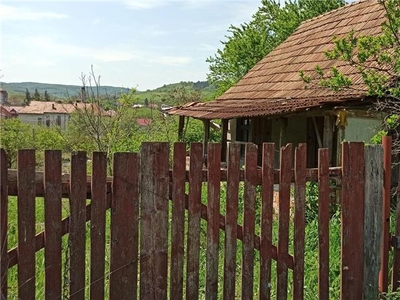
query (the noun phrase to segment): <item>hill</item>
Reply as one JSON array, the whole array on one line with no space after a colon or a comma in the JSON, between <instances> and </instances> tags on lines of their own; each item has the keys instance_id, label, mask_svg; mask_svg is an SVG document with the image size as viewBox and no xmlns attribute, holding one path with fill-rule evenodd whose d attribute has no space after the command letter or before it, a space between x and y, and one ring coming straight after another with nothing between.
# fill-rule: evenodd
<instances>
[{"instance_id":1,"label":"hill","mask_svg":"<svg viewBox=\"0 0 400 300\"><path fill-rule=\"evenodd\" d=\"M5 83L1 83L2 88L8 92L10 101L15 104L22 102L27 89L32 97L36 89L37 89L41 96L47 91L52 100L62 100L79 95L82 86L74 85L53 84L33 82L19 82ZM182 82L179 83L167 84L152 90L142 91L137 91L138 101L140 103L144 103L145 99L154 103L158 103L166 100L169 94L178 88L183 88L188 91L200 91L202 95L203 100L211 100L216 89L206 81L190 82ZM122 93L126 93L130 90L128 88L111 86L100 86L100 95L108 95L113 98Z\"/></svg>"}]
</instances>

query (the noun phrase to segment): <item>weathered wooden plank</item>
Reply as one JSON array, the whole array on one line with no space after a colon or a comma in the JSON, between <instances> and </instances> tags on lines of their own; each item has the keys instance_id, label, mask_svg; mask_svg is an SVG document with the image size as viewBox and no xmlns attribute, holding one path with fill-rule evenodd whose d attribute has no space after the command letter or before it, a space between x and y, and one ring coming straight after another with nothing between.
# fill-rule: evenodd
<instances>
[{"instance_id":1,"label":"weathered wooden plank","mask_svg":"<svg viewBox=\"0 0 400 300\"><path fill-rule=\"evenodd\" d=\"M275 145L272 143L263 143L262 162L262 188L261 195L262 199L261 210L261 222L260 245L260 264L259 295L259 300L269 300L271 296L271 274L272 244L273 214L273 202L274 180L274 165Z\"/></svg>"},{"instance_id":2,"label":"weathered wooden plank","mask_svg":"<svg viewBox=\"0 0 400 300\"><path fill-rule=\"evenodd\" d=\"M379 290L378 286L381 255L382 225L382 201L377 201L383 198L383 148L379 145L365 147L365 204L364 227L364 295L363 299L370 300L379 299ZM396 258L396 250L394 250L393 270L395 270L397 264L397 270L400 270L399 251ZM395 276L392 285L396 286L396 281ZM399 230L396 234L400 234ZM397 272L393 271L393 275Z\"/></svg>"},{"instance_id":3,"label":"weathered wooden plank","mask_svg":"<svg viewBox=\"0 0 400 300\"><path fill-rule=\"evenodd\" d=\"M288 274L288 262L289 230L290 200L291 177L292 163L292 145L288 144L287 146L281 148L280 155L280 174L279 197L279 227L277 251L278 251L277 272L277 300L287 300Z\"/></svg>"},{"instance_id":4,"label":"weathered wooden plank","mask_svg":"<svg viewBox=\"0 0 400 300\"><path fill-rule=\"evenodd\" d=\"M86 152L79 151L71 155L70 193L69 203L70 202L69 244L70 250L70 300L76 300L85 299L85 257L86 219Z\"/></svg>"},{"instance_id":5,"label":"weathered wooden plank","mask_svg":"<svg viewBox=\"0 0 400 300\"><path fill-rule=\"evenodd\" d=\"M31 187L35 177L35 150L19 150L18 153L18 214L18 256L19 260L18 265L18 299L35 299L35 215L35 189Z\"/></svg>"},{"instance_id":6,"label":"weathered wooden plank","mask_svg":"<svg viewBox=\"0 0 400 300\"><path fill-rule=\"evenodd\" d=\"M90 233L91 237L90 258L90 299L104 299L104 287L105 265L105 224L106 220L107 192L107 160L106 153L102 152L93 152L92 157L91 196L91 226Z\"/></svg>"},{"instance_id":7,"label":"weathered wooden plank","mask_svg":"<svg viewBox=\"0 0 400 300\"><path fill-rule=\"evenodd\" d=\"M202 178L202 166L203 148L201 143L192 143L190 147L189 188L188 205L188 226L187 249L186 287L186 299L191 300L195 300L199 298L199 266L200 244L200 236L201 228L200 228L202 205L201 200Z\"/></svg>"},{"instance_id":8,"label":"weathered wooden plank","mask_svg":"<svg viewBox=\"0 0 400 300\"><path fill-rule=\"evenodd\" d=\"M364 190L365 186L364 177L364 144L355 142L351 143L345 142L342 145L342 224L341 250L342 255L341 268L341 299L345 300L362 299L363 289L363 281L364 245L363 241L364 233Z\"/></svg>"},{"instance_id":9,"label":"weathered wooden plank","mask_svg":"<svg viewBox=\"0 0 400 300\"><path fill-rule=\"evenodd\" d=\"M255 223L255 203L257 180L256 172L257 168L258 150L256 145L251 143L246 144L245 169L244 194L243 234L242 255L242 299L250 299L253 297L254 273L254 245Z\"/></svg>"},{"instance_id":10,"label":"weathered wooden plank","mask_svg":"<svg viewBox=\"0 0 400 300\"><path fill-rule=\"evenodd\" d=\"M318 180L319 188L318 217L319 255L319 267L318 282L319 300L329 300L329 206L330 202L329 193L330 193L329 186L329 149L318 149L318 165L319 173Z\"/></svg>"},{"instance_id":11,"label":"weathered wooden plank","mask_svg":"<svg viewBox=\"0 0 400 300\"><path fill-rule=\"evenodd\" d=\"M7 158L6 153L4 149L0 149L0 298L7 299L7 294L8 282L7 277L8 271L7 240L8 218L8 181L7 162Z\"/></svg>"},{"instance_id":12,"label":"weathered wooden plank","mask_svg":"<svg viewBox=\"0 0 400 300\"><path fill-rule=\"evenodd\" d=\"M393 248L393 261L392 282L392 290L396 290L399 288L400 284L400 249L398 249L397 245L397 241L400 236L400 169L399 167L398 186L397 184L396 198L397 202L396 209L396 216L395 237L395 243L396 243ZM367 179L366 177L366 182L368 182ZM366 192L366 196L368 195ZM382 212L382 207L381 210Z\"/></svg>"},{"instance_id":13,"label":"weathered wooden plank","mask_svg":"<svg viewBox=\"0 0 400 300\"><path fill-rule=\"evenodd\" d=\"M305 212L306 190L306 180L307 148L306 144L299 144L295 151L295 174L294 215L294 258L293 281L293 299L304 299L304 266L305 244Z\"/></svg>"},{"instance_id":14,"label":"weathered wooden plank","mask_svg":"<svg viewBox=\"0 0 400 300\"><path fill-rule=\"evenodd\" d=\"M221 144L209 143L208 146L208 189L207 194L208 198L207 209L207 238L206 261L206 293L205 298L209 300L213 299L217 299L218 291L218 266L219 244L219 232L220 198L220 162Z\"/></svg>"},{"instance_id":15,"label":"weathered wooden plank","mask_svg":"<svg viewBox=\"0 0 400 300\"><path fill-rule=\"evenodd\" d=\"M44 198L45 206L45 230L46 234L45 257L45 299L60 299L62 290L62 271L61 264L62 258L61 253L62 249L61 244L62 240L61 223L62 217L61 213L62 187L62 170L61 151L57 150L45 150L45 161L44 182L45 194Z\"/></svg>"},{"instance_id":16,"label":"weathered wooden plank","mask_svg":"<svg viewBox=\"0 0 400 300\"><path fill-rule=\"evenodd\" d=\"M388 281L389 271L388 264L389 260L390 242L390 210L391 188L391 184L392 144L392 140L391 136L387 136L382 138L382 144L384 153L383 162L384 173L383 190L383 210L382 214L383 222L383 235L381 249L381 266L379 278L379 288L380 292L388 292Z\"/></svg>"},{"instance_id":17,"label":"weathered wooden plank","mask_svg":"<svg viewBox=\"0 0 400 300\"><path fill-rule=\"evenodd\" d=\"M175 143L174 148L172 186L172 210L171 247L171 257L170 280L170 299L182 299L183 295L183 274L184 252L184 239L185 217L185 185L186 153L186 143Z\"/></svg>"},{"instance_id":18,"label":"weathered wooden plank","mask_svg":"<svg viewBox=\"0 0 400 300\"><path fill-rule=\"evenodd\" d=\"M137 285L138 251L139 195L139 164L138 154L132 153L114 153L113 164L113 178L111 216L111 241L110 284L110 299L137 299Z\"/></svg>"},{"instance_id":19,"label":"weathered wooden plank","mask_svg":"<svg viewBox=\"0 0 400 300\"><path fill-rule=\"evenodd\" d=\"M236 283L236 264L237 242L237 228L238 206L239 179L240 163L240 144L230 144L229 149L227 167L226 204L225 231L225 245L224 268L224 281L223 298L226 300L235 299Z\"/></svg>"},{"instance_id":20,"label":"weathered wooden plank","mask_svg":"<svg viewBox=\"0 0 400 300\"><path fill-rule=\"evenodd\" d=\"M140 295L141 299L167 299L167 275L168 253L168 216L169 182L169 147L168 143L143 143L141 154L141 188L140 247Z\"/></svg>"}]
</instances>

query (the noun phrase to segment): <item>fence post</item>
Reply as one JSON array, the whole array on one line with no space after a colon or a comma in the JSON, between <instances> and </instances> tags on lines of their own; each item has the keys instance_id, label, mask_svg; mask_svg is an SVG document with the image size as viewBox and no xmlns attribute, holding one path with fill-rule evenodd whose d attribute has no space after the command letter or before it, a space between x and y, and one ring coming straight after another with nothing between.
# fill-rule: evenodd
<instances>
[{"instance_id":1,"label":"fence post","mask_svg":"<svg viewBox=\"0 0 400 300\"><path fill-rule=\"evenodd\" d=\"M383 192L383 210L382 214L383 222L383 233L381 259L381 267L379 277L379 292L388 292L388 261L390 242L389 229L390 231L390 204L391 182L391 151L392 153L391 143L392 141L390 135L382 138L382 145L384 150L383 167L384 171Z\"/></svg>"},{"instance_id":2,"label":"fence post","mask_svg":"<svg viewBox=\"0 0 400 300\"><path fill-rule=\"evenodd\" d=\"M168 227L169 183L169 143L143 143L141 154L141 181L140 185L141 197L140 228L140 299L167 299L167 282L168 260Z\"/></svg>"},{"instance_id":3,"label":"fence post","mask_svg":"<svg viewBox=\"0 0 400 300\"><path fill-rule=\"evenodd\" d=\"M364 300L371 300L378 299L378 286L381 257L382 225L382 202L379 200L382 199L383 175L383 148L377 145L375 146L365 146L365 200L364 231Z\"/></svg>"},{"instance_id":4,"label":"fence post","mask_svg":"<svg viewBox=\"0 0 400 300\"><path fill-rule=\"evenodd\" d=\"M358 142L342 143L342 218L341 251L342 255L341 266L341 300L355 300L362 299L363 282L364 248L363 244L364 226L364 190L365 186L364 169L364 144Z\"/></svg>"},{"instance_id":5,"label":"fence post","mask_svg":"<svg viewBox=\"0 0 400 300\"><path fill-rule=\"evenodd\" d=\"M0 149L0 299L7 299L7 283L8 261L7 250L8 244L7 245L8 214L8 179L7 160L6 153L4 149Z\"/></svg>"}]
</instances>

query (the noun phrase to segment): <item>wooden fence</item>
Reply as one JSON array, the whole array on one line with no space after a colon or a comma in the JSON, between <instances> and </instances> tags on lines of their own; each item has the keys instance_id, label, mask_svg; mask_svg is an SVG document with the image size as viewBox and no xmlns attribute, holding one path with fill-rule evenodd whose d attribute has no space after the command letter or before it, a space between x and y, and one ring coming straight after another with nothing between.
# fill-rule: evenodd
<instances>
[{"instance_id":1,"label":"wooden fence","mask_svg":"<svg viewBox=\"0 0 400 300\"><path fill-rule=\"evenodd\" d=\"M232 144L229 149L227 168L221 168L220 156L221 144L208 144L208 166L203 166L203 145L196 143L190 145L190 166L186 165L186 144L174 143L171 163L169 144L165 143L144 143L140 154L132 153L115 153L113 163L113 177L107 177L106 157L104 153L93 152L91 164L91 176L87 176L87 154L81 151L71 155L70 176L62 175L62 157L60 151L45 151L44 174L35 171L35 152L31 150L19 150L16 178L8 171L5 152L1 149L0 274L2 298L12 294L22 299L36 299L38 277L44 275L44 299L105 299L204 299L272 299L304 299L306 224L306 181L318 182L318 265L318 299L330 299L329 227L330 185L332 181L341 182L341 284L340 299L376 299L378 292L378 274L381 266L383 153L381 146L366 147L361 143L344 143L342 150L342 167L329 167L328 149L318 149L318 168L306 169L306 144L301 144L294 150L290 144L280 150L280 169L274 169L275 145L266 143L262 147L262 166L257 165L257 147L247 143L244 169L240 164L240 145ZM44 231L36 233L35 197L44 197ZM18 228L16 233L10 231L9 201L18 201ZM273 216L274 189L278 187L279 197L279 215ZM69 216L62 219L62 198L68 198ZM7 244L11 234L18 234L18 243L12 250ZM44 249L44 267L38 271L37 254ZM9 289L11 272L17 272L16 290ZM67 235L67 249L62 246Z\"/></svg>"}]
</instances>

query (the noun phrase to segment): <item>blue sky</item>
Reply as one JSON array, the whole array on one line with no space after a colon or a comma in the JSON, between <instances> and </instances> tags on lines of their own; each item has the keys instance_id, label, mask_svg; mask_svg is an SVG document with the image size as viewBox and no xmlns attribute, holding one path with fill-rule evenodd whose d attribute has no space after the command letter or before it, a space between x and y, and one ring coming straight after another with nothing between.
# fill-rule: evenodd
<instances>
[{"instance_id":1,"label":"blue sky","mask_svg":"<svg viewBox=\"0 0 400 300\"><path fill-rule=\"evenodd\" d=\"M97 75L101 75L101 85L110 85L128 87L135 87L141 90L152 89L169 83L204 80L209 69L205 59L215 53L221 46L220 41L224 39L230 24L238 25L249 20L260 4L261 0L119 0L107 1L95 0L80 1L74 0L30 1L2 0L0 6L0 69L3 76L2 81L11 82L32 81L36 82L80 85L80 74L89 72L92 64Z\"/></svg>"}]
</instances>

